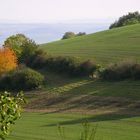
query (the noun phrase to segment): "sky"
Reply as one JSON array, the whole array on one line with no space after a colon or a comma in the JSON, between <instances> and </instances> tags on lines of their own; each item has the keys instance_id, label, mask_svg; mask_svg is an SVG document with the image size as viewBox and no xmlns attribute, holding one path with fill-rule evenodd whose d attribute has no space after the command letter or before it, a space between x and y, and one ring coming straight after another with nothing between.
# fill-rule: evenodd
<instances>
[{"instance_id":1,"label":"sky","mask_svg":"<svg viewBox=\"0 0 140 140\"><path fill-rule=\"evenodd\" d=\"M122 15L126 14L129 12L140 11L140 0L0 0L0 22L7 22L28 23L56 23L60 22L64 23L65 22L110 22L110 20L114 20L121 16Z\"/></svg>"}]
</instances>

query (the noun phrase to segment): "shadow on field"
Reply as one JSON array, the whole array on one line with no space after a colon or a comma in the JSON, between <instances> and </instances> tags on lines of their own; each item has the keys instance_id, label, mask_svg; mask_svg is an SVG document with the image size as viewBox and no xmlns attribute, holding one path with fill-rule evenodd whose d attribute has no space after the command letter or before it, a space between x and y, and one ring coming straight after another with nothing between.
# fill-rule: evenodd
<instances>
[{"instance_id":1,"label":"shadow on field","mask_svg":"<svg viewBox=\"0 0 140 140\"><path fill-rule=\"evenodd\" d=\"M123 119L135 117L140 116L140 115L135 115L137 114L133 115L126 115L128 114L124 115L121 115L122 112L117 112L118 114L109 113L107 114L96 115L89 117L83 117L83 119L81 115L81 118L77 119L75 119L67 121L63 121L56 123L55 123L44 125L41 127L46 127L51 126L49 127L53 126L57 126L58 124L61 125L72 125L79 124L87 122L90 123L95 122L110 121L115 121ZM125 123L130 123L134 125L140 125L140 122L132 121L122 121Z\"/></svg>"},{"instance_id":2,"label":"shadow on field","mask_svg":"<svg viewBox=\"0 0 140 140\"><path fill-rule=\"evenodd\" d=\"M89 110L93 109L113 107L130 107L139 108L140 106L140 101L139 103L140 95L139 93L140 89L140 83L134 82L125 81L121 82L113 82L115 83L98 81L88 80L82 80L78 81L77 81L57 87L54 87L45 91L41 93L33 94L37 97L34 100L30 101L26 107L30 109L43 109L54 108L58 111L63 111L72 109L77 108L77 109L81 108Z\"/></svg>"}]
</instances>

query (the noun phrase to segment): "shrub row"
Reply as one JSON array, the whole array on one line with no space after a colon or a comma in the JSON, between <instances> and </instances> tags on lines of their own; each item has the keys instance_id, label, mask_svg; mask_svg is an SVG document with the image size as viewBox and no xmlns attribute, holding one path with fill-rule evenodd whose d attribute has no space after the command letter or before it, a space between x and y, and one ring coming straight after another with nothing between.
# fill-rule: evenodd
<instances>
[{"instance_id":1,"label":"shrub row","mask_svg":"<svg viewBox=\"0 0 140 140\"><path fill-rule=\"evenodd\" d=\"M140 80L140 64L137 63L132 61L122 61L122 62L110 65L101 71L100 72L100 77L105 80L120 80L129 79Z\"/></svg>"},{"instance_id":2,"label":"shrub row","mask_svg":"<svg viewBox=\"0 0 140 140\"><path fill-rule=\"evenodd\" d=\"M82 62L80 62L77 58L71 57L47 57L47 55L42 51L38 51L28 60L28 64L27 62L26 65L32 68L39 69L44 69L46 70L55 72L60 73L67 74L71 76L88 76L92 74L96 71L97 67L97 65L89 60Z\"/></svg>"},{"instance_id":3,"label":"shrub row","mask_svg":"<svg viewBox=\"0 0 140 140\"><path fill-rule=\"evenodd\" d=\"M34 89L40 87L43 83L44 79L43 75L42 75L36 71L33 70L29 68L17 68L17 69L10 72L6 73L0 77L0 89L3 90L29 90Z\"/></svg>"},{"instance_id":4,"label":"shrub row","mask_svg":"<svg viewBox=\"0 0 140 140\"><path fill-rule=\"evenodd\" d=\"M28 66L35 69L44 69L48 71L51 71L64 74L67 74L71 76L87 76L95 74L95 72L98 73L100 78L106 80L117 80L132 79L136 79L134 80L140 79L140 64L135 62L131 60L126 60L118 63L112 64L108 66L105 68L99 70L99 68L96 64L89 60L82 62L80 62L77 58L71 57L54 57L48 56L45 52L41 50L37 50L28 60L26 64ZM96 77L98 77L97 75Z\"/></svg>"}]
</instances>

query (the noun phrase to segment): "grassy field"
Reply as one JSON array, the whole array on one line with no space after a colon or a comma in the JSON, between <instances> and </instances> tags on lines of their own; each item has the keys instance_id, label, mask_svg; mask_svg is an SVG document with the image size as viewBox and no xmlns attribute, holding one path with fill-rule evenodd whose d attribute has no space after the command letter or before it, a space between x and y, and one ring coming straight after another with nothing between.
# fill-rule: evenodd
<instances>
[{"instance_id":1,"label":"grassy field","mask_svg":"<svg viewBox=\"0 0 140 140\"><path fill-rule=\"evenodd\" d=\"M124 59L131 59L140 60L140 33L139 35L140 29L140 23L136 25L128 26L110 30L100 32L93 34L88 35L74 38L71 39L58 41L41 45L42 49L46 50L49 54L55 55L72 56L80 57L82 59L90 59L95 61L101 64L107 64L116 61Z\"/></svg>"},{"instance_id":2,"label":"grassy field","mask_svg":"<svg viewBox=\"0 0 140 140\"><path fill-rule=\"evenodd\" d=\"M136 116L116 115L108 115L110 114L104 115L96 115L76 114L70 113L72 114L64 113L24 113L22 118L18 121L16 127L15 125L13 133L6 139L9 140L61 140L58 131L58 126L56 125L60 124L64 129L65 135L65 140L80 140L79 137L80 137L80 133L82 130L82 123L88 121L90 124L91 128L94 128L97 124L98 126L97 128L95 140L139 140L140 138L140 117Z\"/></svg>"}]
</instances>

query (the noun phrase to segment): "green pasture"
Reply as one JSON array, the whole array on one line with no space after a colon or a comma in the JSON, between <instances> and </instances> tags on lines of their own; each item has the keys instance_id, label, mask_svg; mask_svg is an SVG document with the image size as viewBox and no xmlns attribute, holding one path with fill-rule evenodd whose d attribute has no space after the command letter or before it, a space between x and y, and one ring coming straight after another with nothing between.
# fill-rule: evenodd
<instances>
[{"instance_id":1,"label":"green pasture","mask_svg":"<svg viewBox=\"0 0 140 140\"><path fill-rule=\"evenodd\" d=\"M23 113L22 117L17 123L14 127L14 131L12 133L7 139L8 140L61 140L61 139L58 132L58 123L63 129L64 127L65 140L80 140L80 134L83 129L82 124L84 122L89 122L90 124L91 129L95 127L97 125L95 140L139 140L140 138L140 117L136 116L118 115L112 115L108 114L100 115L93 115L66 113L36 113Z\"/></svg>"},{"instance_id":2,"label":"green pasture","mask_svg":"<svg viewBox=\"0 0 140 140\"><path fill-rule=\"evenodd\" d=\"M140 29L140 23L136 25L128 26L100 32L79 37L75 37L75 38L58 41L45 44L42 44L41 47L42 49L46 50L49 54L57 56L71 56L78 57L81 59L90 59L97 62L101 64L106 64L124 59L129 59L140 60L140 33L139 35Z\"/></svg>"}]
</instances>

